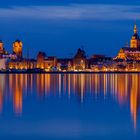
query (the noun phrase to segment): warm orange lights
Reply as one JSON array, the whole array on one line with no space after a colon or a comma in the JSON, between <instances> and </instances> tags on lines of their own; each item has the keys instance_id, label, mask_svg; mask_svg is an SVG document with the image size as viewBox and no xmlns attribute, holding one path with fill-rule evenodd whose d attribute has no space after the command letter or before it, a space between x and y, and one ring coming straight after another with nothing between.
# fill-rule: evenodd
<instances>
[{"instance_id":1,"label":"warm orange lights","mask_svg":"<svg viewBox=\"0 0 140 140\"><path fill-rule=\"evenodd\" d=\"M18 87L16 87L15 90L14 94L13 99L14 110L17 115L21 114L22 112L22 90Z\"/></svg>"},{"instance_id":2,"label":"warm orange lights","mask_svg":"<svg viewBox=\"0 0 140 140\"><path fill-rule=\"evenodd\" d=\"M55 97L57 93L58 94L60 98L63 94L67 94L66 95L69 100L73 95L78 98L79 103L83 103L86 99L86 94L88 94L87 91L95 97L100 96L101 93L105 98L110 93L114 100L117 100L118 104L122 106L123 105L130 101L130 110L134 126L135 130L136 129L138 110L138 109L140 105L140 89L139 85L140 81L140 75L138 74L11 74L9 75L1 75L2 82L0 84L0 112L2 112L3 108L4 97L5 98L10 97L13 102L13 109L16 115L21 115L22 111L23 103L23 97L27 98L27 94L26 92L27 90L32 93L34 93L33 90L35 90L35 92L38 96L39 98L43 98L46 96L50 96L50 92ZM8 92L6 96L5 89L7 89Z\"/></svg>"},{"instance_id":3,"label":"warm orange lights","mask_svg":"<svg viewBox=\"0 0 140 140\"><path fill-rule=\"evenodd\" d=\"M16 54L18 58L22 58L22 47L23 45L21 41L17 40L13 43L13 53L15 53Z\"/></svg>"}]
</instances>

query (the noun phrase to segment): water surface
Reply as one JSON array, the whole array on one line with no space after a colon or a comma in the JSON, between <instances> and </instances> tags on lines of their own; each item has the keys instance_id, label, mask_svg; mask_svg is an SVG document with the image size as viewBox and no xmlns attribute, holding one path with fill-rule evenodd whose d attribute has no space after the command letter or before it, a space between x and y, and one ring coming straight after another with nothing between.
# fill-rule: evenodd
<instances>
[{"instance_id":1,"label":"water surface","mask_svg":"<svg viewBox=\"0 0 140 140\"><path fill-rule=\"evenodd\" d=\"M3 139L34 139L78 139L126 139L140 139L140 119L139 115L140 99L140 74L8 74L1 74L0 77L0 138Z\"/></svg>"}]
</instances>

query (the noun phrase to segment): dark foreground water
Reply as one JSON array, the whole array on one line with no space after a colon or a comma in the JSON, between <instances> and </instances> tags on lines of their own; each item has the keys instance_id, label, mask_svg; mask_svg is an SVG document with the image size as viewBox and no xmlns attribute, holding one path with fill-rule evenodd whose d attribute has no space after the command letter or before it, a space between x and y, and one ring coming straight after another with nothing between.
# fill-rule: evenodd
<instances>
[{"instance_id":1,"label":"dark foreground water","mask_svg":"<svg viewBox=\"0 0 140 140\"><path fill-rule=\"evenodd\" d=\"M87 140L92 139L111 139L115 140L126 139L140 139L140 118L139 114L140 100L140 74L63 74L8 74L10 75L2 74L0 76L0 139L14 140L35 139L49 139L53 140L58 139L62 140L69 139L83 139Z\"/></svg>"}]
</instances>

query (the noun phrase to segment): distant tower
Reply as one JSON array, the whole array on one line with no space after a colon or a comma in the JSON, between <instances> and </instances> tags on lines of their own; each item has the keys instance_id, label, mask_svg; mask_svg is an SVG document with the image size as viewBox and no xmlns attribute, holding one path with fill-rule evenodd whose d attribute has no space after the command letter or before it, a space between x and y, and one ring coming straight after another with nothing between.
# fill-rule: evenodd
<instances>
[{"instance_id":1,"label":"distant tower","mask_svg":"<svg viewBox=\"0 0 140 140\"><path fill-rule=\"evenodd\" d=\"M3 42L0 40L0 54L3 54L4 52Z\"/></svg>"},{"instance_id":2,"label":"distant tower","mask_svg":"<svg viewBox=\"0 0 140 140\"><path fill-rule=\"evenodd\" d=\"M21 41L20 40L16 40L13 44L13 53L15 53L16 54L18 58L22 58L22 47L23 45Z\"/></svg>"},{"instance_id":3,"label":"distant tower","mask_svg":"<svg viewBox=\"0 0 140 140\"><path fill-rule=\"evenodd\" d=\"M133 35L131 40L130 43L130 47L133 48L140 48L140 39L138 33L137 25L135 23L134 28L134 35Z\"/></svg>"}]
</instances>

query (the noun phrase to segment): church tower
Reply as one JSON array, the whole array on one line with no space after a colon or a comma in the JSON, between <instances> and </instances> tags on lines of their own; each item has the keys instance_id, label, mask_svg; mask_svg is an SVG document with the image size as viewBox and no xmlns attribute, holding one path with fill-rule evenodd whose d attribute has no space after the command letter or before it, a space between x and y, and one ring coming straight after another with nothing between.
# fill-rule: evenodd
<instances>
[{"instance_id":1,"label":"church tower","mask_svg":"<svg viewBox=\"0 0 140 140\"><path fill-rule=\"evenodd\" d=\"M137 25L135 23L134 28L134 35L133 35L131 40L130 43L130 47L133 48L140 48L140 39L138 33Z\"/></svg>"},{"instance_id":2,"label":"church tower","mask_svg":"<svg viewBox=\"0 0 140 140\"><path fill-rule=\"evenodd\" d=\"M16 54L18 58L22 58L22 47L23 45L21 41L20 40L16 40L13 44L13 53L15 53Z\"/></svg>"}]
</instances>

